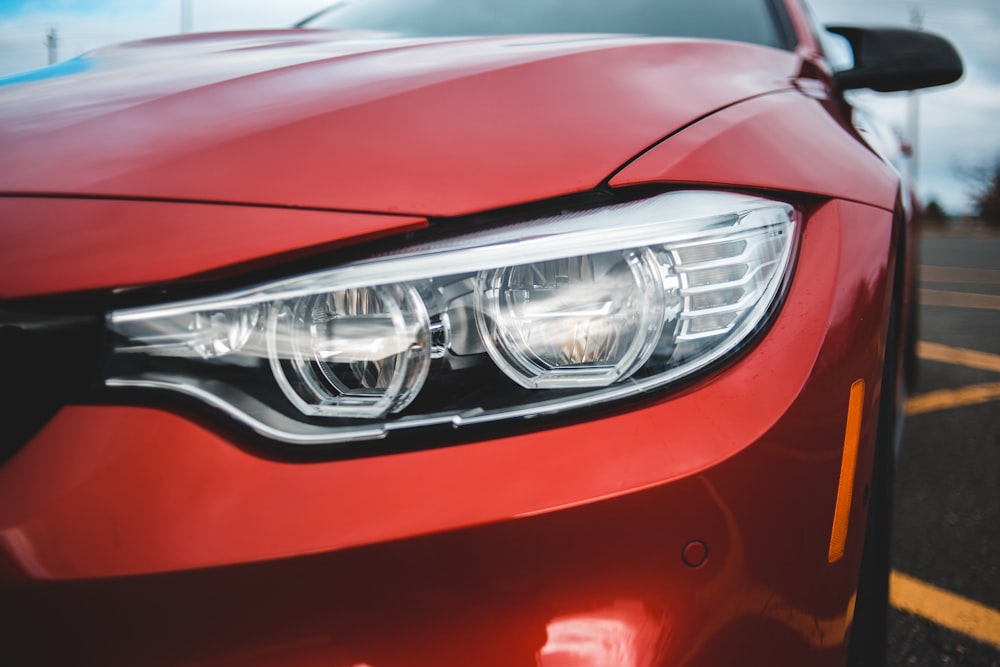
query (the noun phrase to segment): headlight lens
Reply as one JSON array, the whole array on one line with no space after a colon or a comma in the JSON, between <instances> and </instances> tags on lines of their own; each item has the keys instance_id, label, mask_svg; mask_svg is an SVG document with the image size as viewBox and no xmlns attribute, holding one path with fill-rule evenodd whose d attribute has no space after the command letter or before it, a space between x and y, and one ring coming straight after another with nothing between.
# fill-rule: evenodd
<instances>
[{"instance_id":1,"label":"headlight lens","mask_svg":"<svg viewBox=\"0 0 1000 667\"><path fill-rule=\"evenodd\" d=\"M660 270L652 251L646 248L572 257L493 269L478 274L475 297L478 332L493 362L518 384L529 389L603 387L631 374L649 359L662 332L666 295Z\"/></svg>"},{"instance_id":2,"label":"headlight lens","mask_svg":"<svg viewBox=\"0 0 1000 667\"><path fill-rule=\"evenodd\" d=\"M456 425L561 411L653 389L694 372L735 350L768 316L791 263L795 214L788 204L731 193L678 192L638 201L498 228L212 298L113 312L108 319L115 338L107 385L168 389L193 395L247 423L265 436L292 443L328 443L379 437L391 430L445 423Z\"/></svg>"},{"instance_id":3,"label":"headlight lens","mask_svg":"<svg viewBox=\"0 0 1000 667\"><path fill-rule=\"evenodd\" d=\"M427 376L430 363L430 323L424 302L412 286L392 284L332 291L272 305L268 330L268 355L274 378L290 402L304 414L319 417L352 417L375 418L402 410L415 398Z\"/></svg>"}]
</instances>

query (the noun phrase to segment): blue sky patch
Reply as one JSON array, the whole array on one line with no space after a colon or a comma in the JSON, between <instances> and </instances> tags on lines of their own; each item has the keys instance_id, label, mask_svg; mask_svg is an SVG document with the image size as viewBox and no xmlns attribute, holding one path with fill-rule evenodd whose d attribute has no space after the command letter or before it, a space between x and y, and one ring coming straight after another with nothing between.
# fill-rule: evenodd
<instances>
[{"instance_id":1,"label":"blue sky patch","mask_svg":"<svg viewBox=\"0 0 1000 667\"><path fill-rule=\"evenodd\" d=\"M52 13L82 15L105 15L116 12L116 8L127 9L133 9L137 6L149 5L149 2L120 0L0 0L0 18L46 13Z\"/></svg>"},{"instance_id":2,"label":"blue sky patch","mask_svg":"<svg viewBox=\"0 0 1000 667\"><path fill-rule=\"evenodd\" d=\"M0 86L39 81L78 74L93 69L93 60L82 56L49 66L5 77L0 77Z\"/></svg>"}]
</instances>

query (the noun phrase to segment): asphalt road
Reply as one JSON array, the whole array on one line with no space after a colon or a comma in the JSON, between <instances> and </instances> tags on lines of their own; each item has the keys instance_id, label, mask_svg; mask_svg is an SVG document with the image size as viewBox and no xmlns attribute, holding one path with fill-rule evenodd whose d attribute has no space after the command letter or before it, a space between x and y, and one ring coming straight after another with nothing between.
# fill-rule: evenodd
<instances>
[{"instance_id":1,"label":"asphalt road","mask_svg":"<svg viewBox=\"0 0 1000 667\"><path fill-rule=\"evenodd\" d=\"M890 616L889 666L961 665L1000 667L1000 233L928 233L921 242L920 378L917 390L911 397L903 445L897 462L894 504L893 569L913 581L893 580L893 609Z\"/></svg>"}]
</instances>

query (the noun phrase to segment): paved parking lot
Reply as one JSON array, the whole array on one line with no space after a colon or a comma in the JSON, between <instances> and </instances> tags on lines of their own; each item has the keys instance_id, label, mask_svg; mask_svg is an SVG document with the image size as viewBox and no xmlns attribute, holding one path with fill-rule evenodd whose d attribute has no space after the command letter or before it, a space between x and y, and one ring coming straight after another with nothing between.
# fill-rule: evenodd
<instances>
[{"instance_id":1,"label":"paved parking lot","mask_svg":"<svg viewBox=\"0 0 1000 667\"><path fill-rule=\"evenodd\" d=\"M955 234L927 233L921 244L920 383L909 403L905 438L897 465L894 515L892 609L890 620L889 666L966 665L1000 667L1000 233Z\"/></svg>"}]
</instances>

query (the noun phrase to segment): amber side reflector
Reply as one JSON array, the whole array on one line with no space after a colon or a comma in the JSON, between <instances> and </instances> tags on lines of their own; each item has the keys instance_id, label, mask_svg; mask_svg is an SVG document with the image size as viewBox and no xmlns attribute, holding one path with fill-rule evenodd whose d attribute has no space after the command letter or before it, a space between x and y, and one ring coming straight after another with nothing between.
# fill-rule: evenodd
<instances>
[{"instance_id":1,"label":"amber side reflector","mask_svg":"<svg viewBox=\"0 0 1000 667\"><path fill-rule=\"evenodd\" d=\"M828 556L828 561L832 563L842 558L844 554L850 513L858 450L865 390L865 382L860 379L851 384L841 468Z\"/></svg>"}]
</instances>

